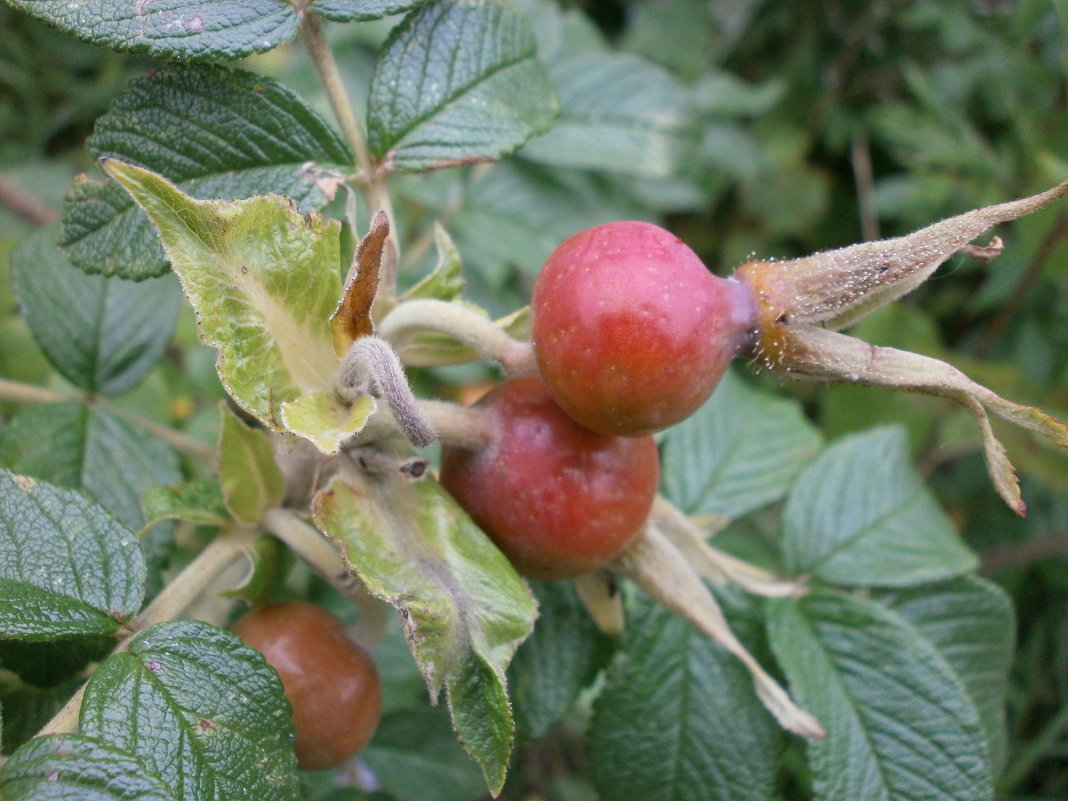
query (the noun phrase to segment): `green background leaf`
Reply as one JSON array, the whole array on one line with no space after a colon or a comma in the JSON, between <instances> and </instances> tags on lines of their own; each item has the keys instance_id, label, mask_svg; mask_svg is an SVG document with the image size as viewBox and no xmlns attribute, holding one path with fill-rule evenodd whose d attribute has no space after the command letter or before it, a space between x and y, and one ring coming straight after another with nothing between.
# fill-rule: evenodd
<instances>
[{"instance_id":1,"label":"green background leaf","mask_svg":"<svg viewBox=\"0 0 1068 801\"><path fill-rule=\"evenodd\" d=\"M649 177L668 177L677 171L696 142L694 123L688 94L681 83L660 66L633 55L612 53L583 53L554 63L548 75L560 98L561 115L549 131L529 141L522 152L524 157L554 166L612 171Z\"/></svg>"},{"instance_id":2,"label":"green background leaf","mask_svg":"<svg viewBox=\"0 0 1068 801\"><path fill-rule=\"evenodd\" d=\"M136 537L83 494L5 471L0 471L0 637L43 640L82 635L108 635L116 633L121 623L139 611L145 572L144 561Z\"/></svg>"},{"instance_id":3,"label":"green background leaf","mask_svg":"<svg viewBox=\"0 0 1068 801\"><path fill-rule=\"evenodd\" d=\"M945 583L888 594L881 600L918 630L938 651L959 676L978 710L988 745L989 762L995 773L1003 765L1006 746L1006 698L1015 645L1016 619L1010 599L998 585L978 577L962 577Z\"/></svg>"},{"instance_id":4,"label":"green background leaf","mask_svg":"<svg viewBox=\"0 0 1068 801\"><path fill-rule=\"evenodd\" d=\"M68 734L36 739L23 745L0 770L0 795L7 801L148 801L178 801L166 784L139 759L97 739L76 734Z\"/></svg>"},{"instance_id":5,"label":"green background leaf","mask_svg":"<svg viewBox=\"0 0 1068 801\"><path fill-rule=\"evenodd\" d=\"M372 79L367 114L368 143L374 156L399 170L424 170L453 164L497 159L515 150L533 134L545 129L556 114L556 102L545 71L537 58L535 42L524 19L502 3L483 0L440 0L411 12L391 34Z\"/></svg>"},{"instance_id":6,"label":"green background leaf","mask_svg":"<svg viewBox=\"0 0 1068 801\"><path fill-rule=\"evenodd\" d=\"M277 675L259 652L244 645L236 635L200 621L176 621L149 627L130 642L128 650L112 656L95 671L86 687L80 718L80 730L89 736L97 736L139 757L165 780L177 798L191 801L215 798L253 798L265 801L291 801L298 796L299 781L292 744L293 733L290 708Z\"/></svg>"},{"instance_id":7,"label":"green background leaf","mask_svg":"<svg viewBox=\"0 0 1068 801\"><path fill-rule=\"evenodd\" d=\"M65 402L26 408L0 432L0 466L37 477L59 486L83 490L132 531L140 531L145 523L141 505L143 492L150 486L176 483L180 478L178 458L168 445L126 422L113 413L98 406L88 407L78 402Z\"/></svg>"},{"instance_id":8,"label":"green background leaf","mask_svg":"<svg viewBox=\"0 0 1068 801\"><path fill-rule=\"evenodd\" d=\"M982 801L993 797L984 737L975 705L946 661L901 618L870 600L833 591L815 591L798 602L771 601L768 625L771 644L799 703L818 716L827 733L826 739L807 743L816 801L913 801L919 797L933 801Z\"/></svg>"},{"instance_id":9,"label":"green background leaf","mask_svg":"<svg viewBox=\"0 0 1068 801\"><path fill-rule=\"evenodd\" d=\"M171 65L130 84L129 89L115 100L108 112L99 118L86 145L91 156L119 159L165 175L187 194L200 199L239 198L268 193L287 195L304 210L321 209L333 196L339 171L348 171L354 157L336 132L309 104L279 82L264 76L218 66ZM77 181L65 201L63 243L73 263L85 271L140 279L166 273L167 261L151 223L117 184L84 179Z\"/></svg>"},{"instance_id":10,"label":"green background leaf","mask_svg":"<svg viewBox=\"0 0 1068 801\"><path fill-rule=\"evenodd\" d=\"M485 796L485 780L477 766L462 750L451 727L448 714L441 708L418 707L384 716L372 742L362 753L362 758L370 767L382 789L398 801L474 801Z\"/></svg>"},{"instance_id":11,"label":"green background leaf","mask_svg":"<svg viewBox=\"0 0 1068 801\"><path fill-rule=\"evenodd\" d=\"M393 475L372 476L354 471L335 481L317 497L312 509L316 525L341 546L345 560L371 593L400 609L409 635L409 643L434 699L445 687L454 726L465 748L480 763L491 791L500 791L511 750L513 721L505 687L505 669L519 643L532 631L536 609L533 597L505 558L436 482L428 481L409 483Z\"/></svg>"},{"instance_id":12,"label":"green background leaf","mask_svg":"<svg viewBox=\"0 0 1068 801\"><path fill-rule=\"evenodd\" d=\"M194 59L235 58L269 50L292 38L297 32L299 19L294 9L282 0L158 0L146 3L131 3L120 0L99 0L89 3L71 3L60 0L11 0L13 5L79 38L94 44L132 52L146 52L158 57L176 57Z\"/></svg>"},{"instance_id":13,"label":"green background leaf","mask_svg":"<svg viewBox=\"0 0 1068 801\"><path fill-rule=\"evenodd\" d=\"M820 436L805 419L799 404L751 387L729 370L707 402L691 417L666 431L661 437L662 461L661 489L669 499L689 514L716 514L738 516L782 498L797 472L815 453L820 443Z\"/></svg>"},{"instance_id":14,"label":"green background leaf","mask_svg":"<svg viewBox=\"0 0 1068 801\"><path fill-rule=\"evenodd\" d=\"M607 672L607 684L596 701L588 737L594 778L602 801L763 801L771 795L781 748L781 733L753 692L751 678L741 663L704 635L670 613L649 602L642 602L629 622L623 641Z\"/></svg>"},{"instance_id":15,"label":"green background leaf","mask_svg":"<svg viewBox=\"0 0 1068 801\"><path fill-rule=\"evenodd\" d=\"M400 13L424 4L429 0L312 0L310 5L313 12L327 19L338 21L365 21L374 20L386 16Z\"/></svg>"},{"instance_id":16,"label":"green background leaf","mask_svg":"<svg viewBox=\"0 0 1068 801\"><path fill-rule=\"evenodd\" d=\"M139 283L88 275L74 268L56 245L57 229L49 227L41 229L23 240L12 255L12 280L23 314L37 341L58 371L69 381L84 390L105 395L119 395L136 387L160 359L173 334L180 307L181 295L173 279Z\"/></svg>"},{"instance_id":17,"label":"green background leaf","mask_svg":"<svg viewBox=\"0 0 1068 801\"><path fill-rule=\"evenodd\" d=\"M509 666L508 675L519 729L527 737L537 738L544 736L551 726L563 720L583 689L591 684L611 654L612 641L597 629L579 598L571 582L551 582L529 581L539 606L539 615L532 635L521 644Z\"/></svg>"},{"instance_id":18,"label":"green background leaf","mask_svg":"<svg viewBox=\"0 0 1068 801\"><path fill-rule=\"evenodd\" d=\"M881 428L843 438L827 448L800 473L792 489L784 510L782 546L786 565L794 575L811 574L825 581L852 586L905 586L948 578L976 568L977 557L962 543L948 518L921 482L909 460L903 429Z\"/></svg>"}]
</instances>

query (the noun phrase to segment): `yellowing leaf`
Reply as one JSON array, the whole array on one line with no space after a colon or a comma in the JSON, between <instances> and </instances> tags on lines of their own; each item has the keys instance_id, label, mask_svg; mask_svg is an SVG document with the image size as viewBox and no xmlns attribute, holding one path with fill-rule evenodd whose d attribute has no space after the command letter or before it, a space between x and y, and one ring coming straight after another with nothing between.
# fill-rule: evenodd
<instances>
[{"instance_id":1,"label":"yellowing leaf","mask_svg":"<svg viewBox=\"0 0 1068 801\"><path fill-rule=\"evenodd\" d=\"M334 454L342 442L360 430L376 407L375 401L368 395L359 396L349 408L338 401L331 392L315 391L281 405L281 419L286 429L311 441L325 454Z\"/></svg>"},{"instance_id":2,"label":"yellowing leaf","mask_svg":"<svg viewBox=\"0 0 1068 801\"><path fill-rule=\"evenodd\" d=\"M196 201L155 173L111 159L102 159L102 165L146 212L159 232L166 253L197 315L201 340L219 351L216 368L226 389L239 404L273 430L284 430L278 415L282 405L310 392L330 390L338 363L329 322L341 289L338 268L340 259L339 224L312 214L305 217L286 197L268 196L236 201Z\"/></svg>"}]
</instances>

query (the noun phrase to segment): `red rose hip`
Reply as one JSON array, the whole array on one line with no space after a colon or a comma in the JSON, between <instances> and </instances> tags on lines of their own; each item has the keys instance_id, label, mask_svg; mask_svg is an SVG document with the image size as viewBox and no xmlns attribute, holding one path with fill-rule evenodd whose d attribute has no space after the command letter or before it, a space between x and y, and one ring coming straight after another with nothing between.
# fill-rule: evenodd
<instances>
[{"instance_id":1,"label":"red rose hip","mask_svg":"<svg viewBox=\"0 0 1068 801\"><path fill-rule=\"evenodd\" d=\"M371 656L347 636L340 621L321 607L302 601L289 601L256 608L239 619L232 628L247 644L263 653L267 661L278 673L286 695L291 704L296 738L294 746L299 766L307 771L336 767L346 762L371 740L381 718L382 700L380 679Z\"/></svg>"},{"instance_id":2,"label":"red rose hip","mask_svg":"<svg viewBox=\"0 0 1068 801\"><path fill-rule=\"evenodd\" d=\"M478 403L490 417L491 441L481 452L452 446L443 450L441 482L522 573L533 578L553 580L575 576L602 567L636 538L651 508L659 478L659 458L654 439L605 436L585 429L569 417L549 398L539 378L533 377L506 381Z\"/></svg>"},{"instance_id":3,"label":"red rose hip","mask_svg":"<svg viewBox=\"0 0 1068 801\"><path fill-rule=\"evenodd\" d=\"M708 398L732 358L745 345L756 324L756 308L747 285L711 274L691 249L670 232L647 222L628 221L604 224L580 232L565 240L548 258L536 282L532 303L533 345L540 373L552 398L581 425L603 434L642 436L667 427L689 416Z\"/></svg>"}]
</instances>

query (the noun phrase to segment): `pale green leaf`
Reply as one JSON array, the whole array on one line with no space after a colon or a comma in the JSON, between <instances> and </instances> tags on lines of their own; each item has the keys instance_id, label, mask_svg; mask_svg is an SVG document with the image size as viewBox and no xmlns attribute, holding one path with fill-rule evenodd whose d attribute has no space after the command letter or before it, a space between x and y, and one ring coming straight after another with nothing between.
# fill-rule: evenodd
<instances>
[{"instance_id":1,"label":"pale green leaf","mask_svg":"<svg viewBox=\"0 0 1068 801\"><path fill-rule=\"evenodd\" d=\"M728 371L710 399L691 417L666 431L661 437L662 459L661 487L666 496L688 514L716 514L736 517L782 498L798 471L817 452L820 442L819 434L806 420L798 403L751 387L732 371Z\"/></svg>"},{"instance_id":2,"label":"pale green leaf","mask_svg":"<svg viewBox=\"0 0 1068 801\"><path fill-rule=\"evenodd\" d=\"M410 483L395 475L370 475L352 471L335 480L312 504L316 524L340 545L346 562L371 593L401 609L412 650L434 698L445 688L454 725L465 748L480 763L491 791L498 792L503 783L511 747L513 722L505 688L505 669L519 643L531 632L537 607L530 593L507 560L437 483L426 481Z\"/></svg>"},{"instance_id":3,"label":"pale green leaf","mask_svg":"<svg viewBox=\"0 0 1068 801\"><path fill-rule=\"evenodd\" d=\"M294 400L285 402L281 409L281 419L286 429L308 439L325 454L334 454L343 442L362 429L367 419L377 409L374 399L367 395L359 396L349 408L341 404L332 392L316 391L304 394Z\"/></svg>"},{"instance_id":4,"label":"pale green leaf","mask_svg":"<svg viewBox=\"0 0 1068 801\"><path fill-rule=\"evenodd\" d=\"M258 801L293 801L301 784L296 770L291 712L275 670L268 665L260 653L243 644L237 635L202 622L185 620L160 624L146 629L130 642L128 649L109 658L93 674L86 688L80 716L80 732L100 737L139 757L164 779L177 798L187 801L251 799Z\"/></svg>"},{"instance_id":5,"label":"pale green leaf","mask_svg":"<svg viewBox=\"0 0 1068 801\"><path fill-rule=\"evenodd\" d=\"M74 267L56 245L56 228L42 228L23 240L11 255L13 284L23 315L41 348L66 379L82 389L105 395L119 395L135 388L156 365L173 335L182 297L172 279L136 283L120 279L87 275Z\"/></svg>"},{"instance_id":6,"label":"pale green leaf","mask_svg":"<svg viewBox=\"0 0 1068 801\"><path fill-rule=\"evenodd\" d=\"M233 199L274 192L293 199L302 210L319 209L333 198L342 176L350 169L354 158L339 134L308 103L280 83L263 75L211 65L170 64L131 84L96 122L86 146L90 156L114 158L167 176L181 191L200 199ZM117 184L80 177L64 200L63 247L73 263L86 272L140 279L166 273L168 264L151 222Z\"/></svg>"},{"instance_id":7,"label":"pale green leaf","mask_svg":"<svg viewBox=\"0 0 1068 801\"><path fill-rule=\"evenodd\" d=\"M605 170L647 177L666 178L677 172L696 141L693 115L687 91L666 69L631 54L613 53L582 53L554 64L549 76L560 98L561 115L549 131L531 140L522 151L524 157L559 167Z\"/></svg>"},{"instance_id":8,"label":"pale green leaf","mask_svg":"<svg viewBox=\"0 0 1068 801\"><path fill-rule=\"evenodd\" d=\"M145 562L138 542L130 531L83 494L0 469L0 637L37 641L88 635L112 635L140 609L145 575Z\"/></svg>"},{"instance_id":9,"label":"pale green leaf","mask_svg":"<svg viewBox=\"0 0 1068 801\"><path fill-rule=\"evenodd\" d=\"M248 427L224 403L220 404L219 478L226 506L237 520L250 525L258 523L266 509L280 504L285 495L285 479L275 460L272 445L265 432Z\"/></svg>"},{"instance_id":10,"label":"pale green leaf","mask_svg":"<svg viewBox=\"0 0 1068 801\"><path fill-rule=\"evenodd\" d=\"M333 347L329 320L341 291L339 269L339 225L313 214L301 215L289 200L274 195L239 201L196 201L158 175L133 166L108 160L104 168L122 184L158 228L168 256L196 313L202 342L219 350L217 370L229 394L244 408L271 429L286 430L279 417L282 405L307 393L331 389L338 360Z\"/></svg>"},{"instance_id":11,"label":"pale green leaf","mask_svg":"<svg viewBox=\"0 0 1068 801\"><path fill-rule=\"evenodd\" d=\"M537 59L536 45L526 20L505 4L488 0L439 0L411 12L391 34L373 76L368 104L368 143L374 156L396 170L422 170L475 161L494 160L515 150L532 135L548 127L556 112L556 101L543 66Z\"/></svg>"},{"instance_id":12,"label":"pale green leaf","mask_svg":"<svg viewBox=\"0 0 1068 801\"><path fill-rule=\"evenodd\" d=\"M39 738L26 743L13 754L0 771L0 796L7 801L178 801L167 784L140 759L102 740L77 734L66 734Z\"/></svg>"},{"instance_id":13,"label":"pale green leaf","mask_svg":"<svg viewBox=\"0 0 1068 801\"><path fill-rule=\"evenodd\" d=\"M997 584L968 575L945 583L890 594L882 600L911 624L933 645L959 676L978 709L988 745L989 761L996 772L1004 763L1006 750L1006 697L1014 654L1016 623L1011 600Z\"/></svg>"},{"instance_id":14,"label":"pale green leaf","mask_svg":"<svg viewBox=\"0 0 1068 801\"><path fill-rule=\"evenodd\" d=\"M771 794L781 754L782 734L753 691L751 677L739 661L681 619L651 602L644 602L629 621L623 642L607 671L605 688L596 700L589 735L593 774L602 801L765 801Z\"/></svg>"}]
</instances>

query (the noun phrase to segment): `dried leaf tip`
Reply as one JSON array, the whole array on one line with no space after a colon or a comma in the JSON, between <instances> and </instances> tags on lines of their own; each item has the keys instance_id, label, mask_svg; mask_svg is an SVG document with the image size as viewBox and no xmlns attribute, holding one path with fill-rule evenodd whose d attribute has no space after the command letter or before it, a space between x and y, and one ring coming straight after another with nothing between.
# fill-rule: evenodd
<instances>
[{"instance_id":1,"label":"dried leaf tip","mask_svg":"<svg viewBox=\"0 0 1068 801\"><path fill-rule=\"evenodd\" d=\"M1018 218L1068 194L1068 180L1047 191L1022 199L973 210L901 237L861 244L783 262L753 261L739 268L734 276L750 286L758 308L758 329L751 355L764 366L800 379L850 383L919 392L945 397L964 406L980 426L988 471L997 491L1013 510L1022 516L1026 511L1012 465L991 427L987 412L1046 437L1061 447L1068 447L1068 427L1040 410L1011 402L973 381L945 362L892 348L877 347L834 331L849 325L921 285L947 257L962 250L987 261L995 257L1004 246L997 237L986 248L968 245L993 225Z\"/></svg>"}]
</instances>

